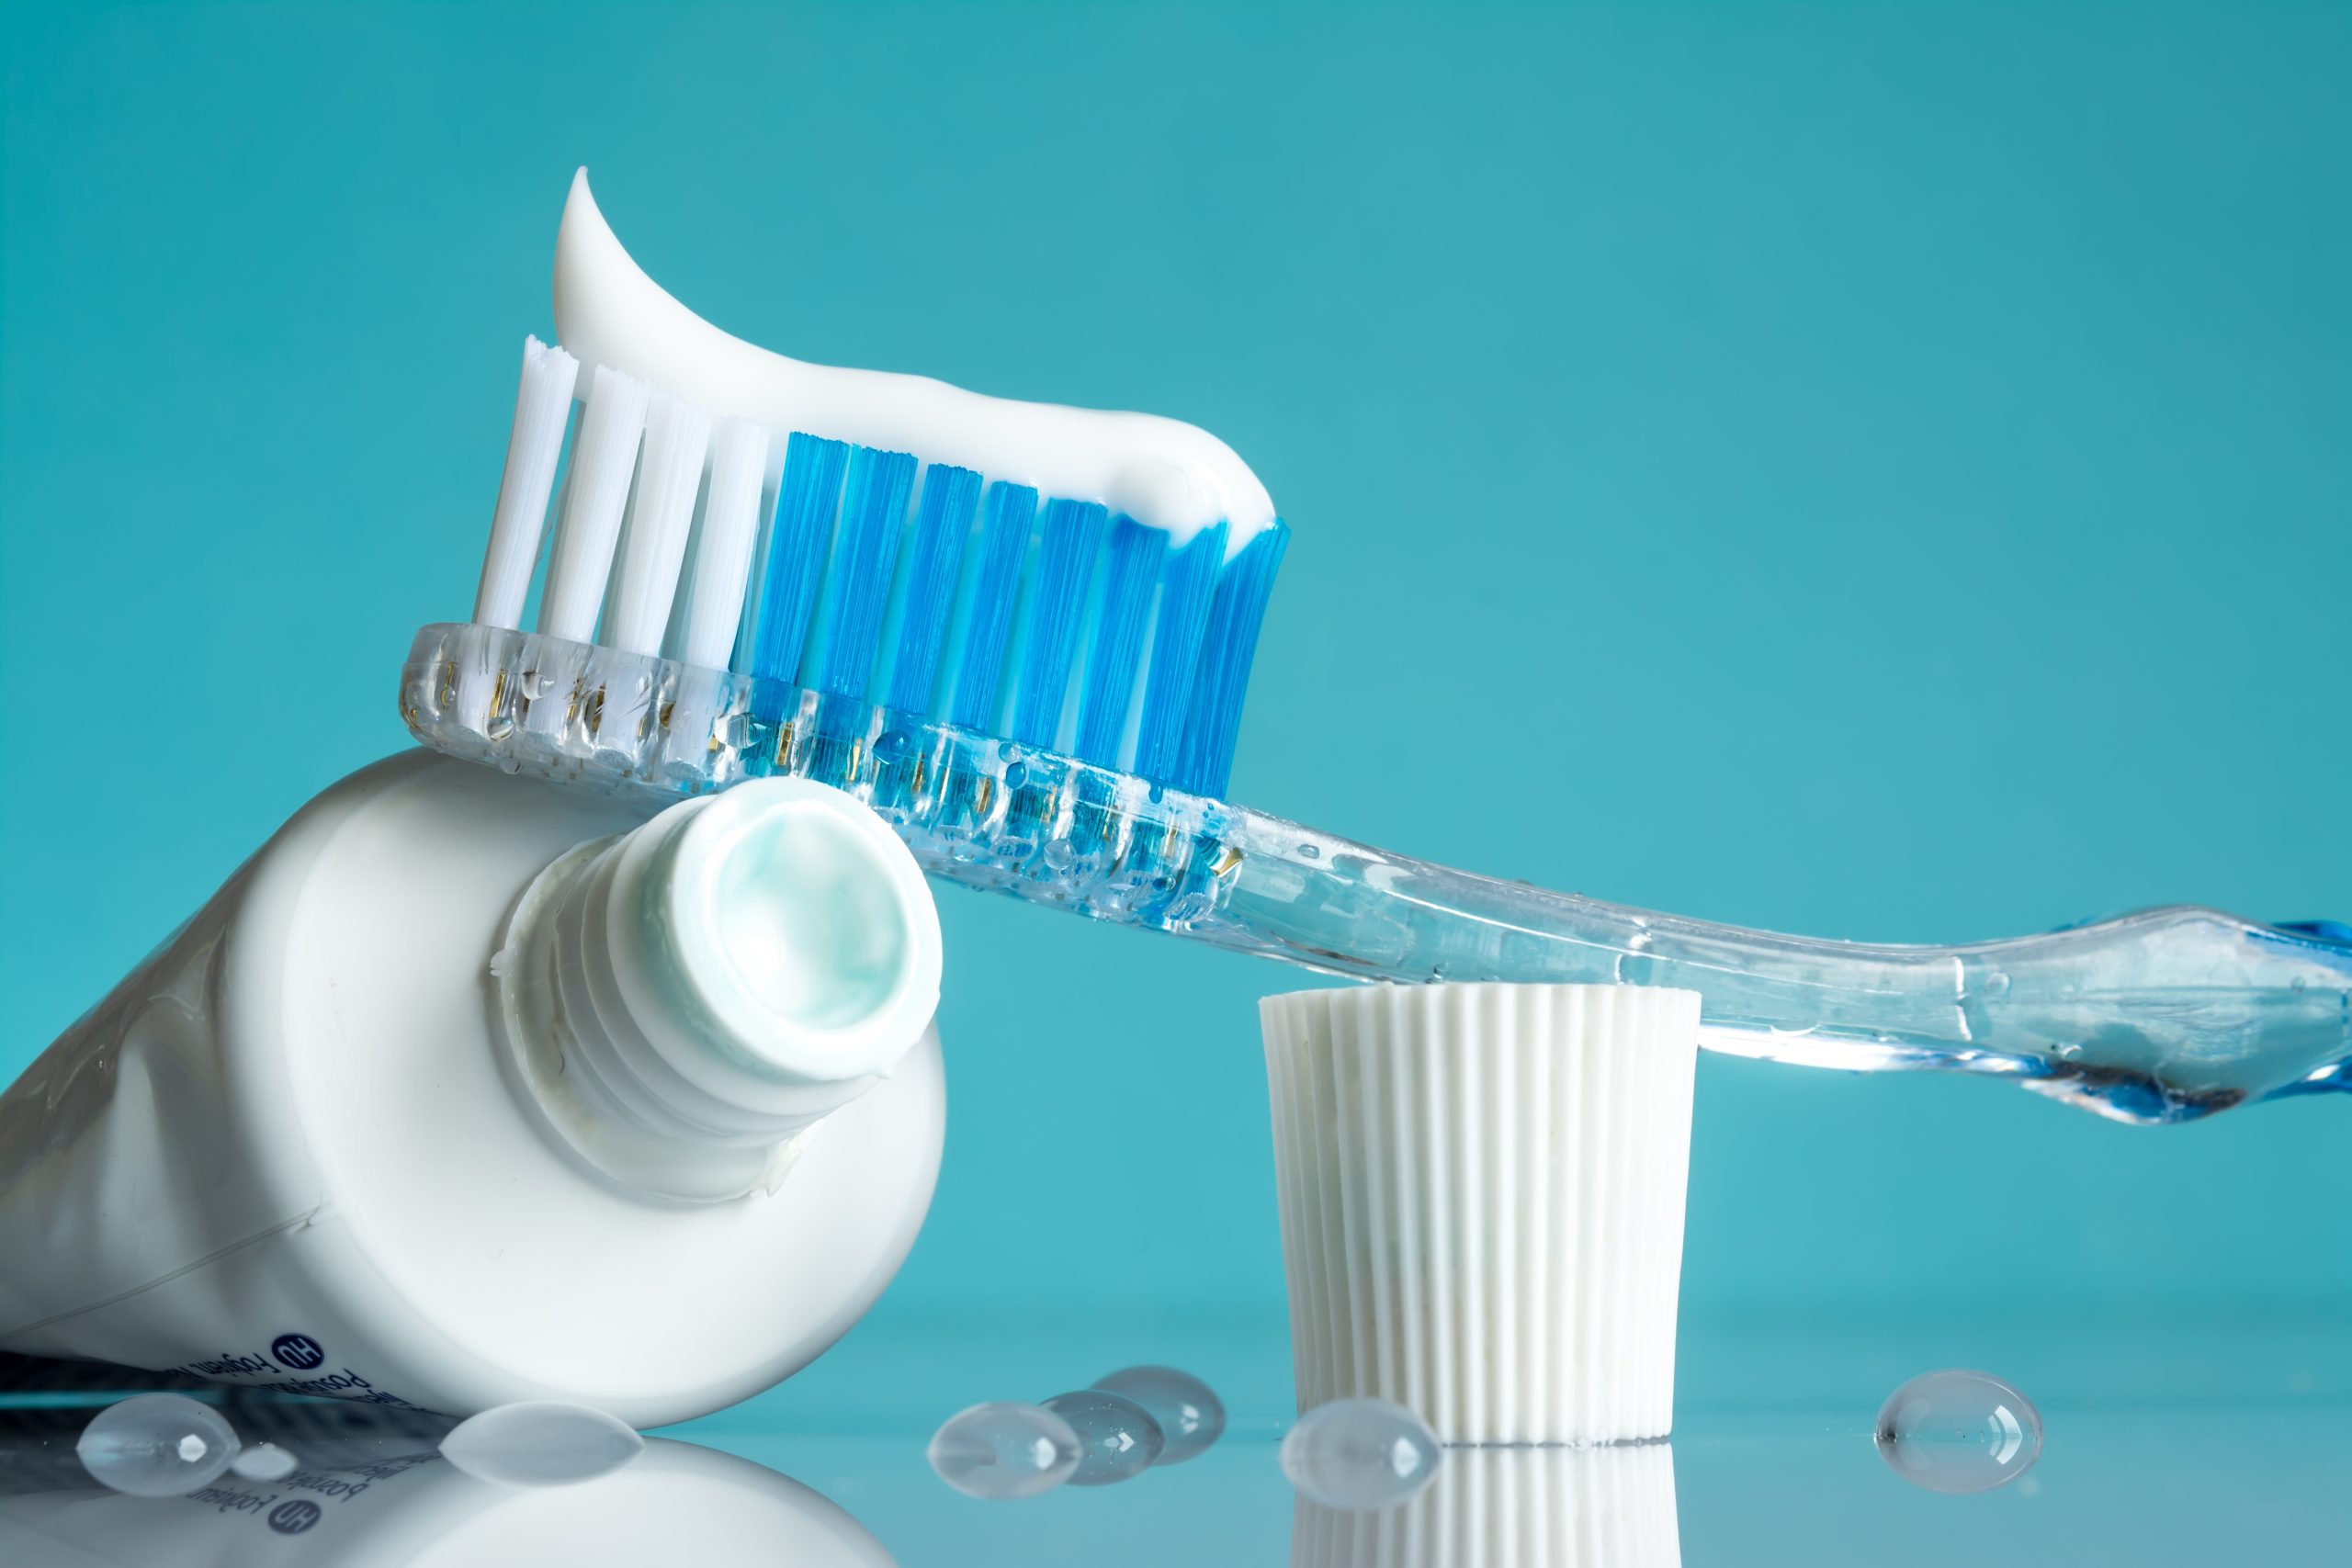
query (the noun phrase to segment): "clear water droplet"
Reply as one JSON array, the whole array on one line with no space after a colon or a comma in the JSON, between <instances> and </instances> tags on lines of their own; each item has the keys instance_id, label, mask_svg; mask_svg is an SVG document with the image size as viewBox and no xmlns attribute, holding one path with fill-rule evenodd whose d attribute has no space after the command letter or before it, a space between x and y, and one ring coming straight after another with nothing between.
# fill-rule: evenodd
<instances>
[{"instance_id":1,"label":"clear water droplet","mask_svg":"<svg viewBox=\"0 0 2352 1568\"><path fill-rule=\"evenodd\" d=\"M1369 1397L1328 1402L1304 1414L1281 1444L1281 1463L1294 1488L1310 1500L1339 1510L1363 1511L1388 1507L1409 1499L1431 1482L1443 1451L1431 1429L1412 1412L1391 1402Z\"/></svg>"},{"instance_id":2,"label":"clear water droplet","mask_svg":"<svg viewBox=\"0 0 2352 1568\"><path fill-rule=\"evenodd\" d=\"M1321 853L1320 847L1312 842L1306 842L1299 845L1297 852L1302 859L1311 861L1319 860Z\"/></svg>"},{"instance_id":3,"label":"clear water droplet","mask_svg":"<svg viewBox=\"0 0 2352 1568\"><path fill-rule=\"evenodd\" d=\"M145 1497L178 1496L210 1483L227 1469L242 1446L232 1426L214 1407L176 1393L136 1395L106 1407L88 1424L76 1442L76 1452L85 1469L96 1480L117 1492Z\"/></svg>"},{"instance_id":4,"label":"clear water droplet","mask_svg":"<svg viewBox=\"0 0 2352 1568\"><path fill-rule=\"evenodd\" d=\"M507 1404L476 1415L451 1430L441 1441L440 1451L454 1466L479 1479L513 1486L556 1486L587 1481L616 1470L643 1451L643 1438L618 1418L591 1407L555 1401L532 1401Z\"/></svg>"},{"instance_id":5,"label":"clear water droplet","mask_svg":"<svg viewBox=\"0 0 2352 1568\"><path fill-rule=\"evenodd\" d=\"M1004 775L1004 784L1008 790L1018 790L1027 783L1028 771L1024 763L1013 762L1006 768Z\"/></svg>"},{"instance_id":6,"label":"clear water droplet","mask_svg":"<svg viewBox=\"0 0 2352 1568\"><path fill-rule=\"evenodd\" d=\"M995 1501L1036 1495L1068 1481L1081 1461L1080 1438L1062 1417L1039 1406L1013 1402L993 1402L969 1407L944 1422L932 1439L926 1454L933 1470L947 1484L968 1495Z\"/></svg>"},{"instance_id":7,"label":"clear water droplet","mask_svg":"<svg viewBox=\"0 0 2352 1568\"><path fill-rule=\"evenodd\" d=\"M263 1442L241 1450L232 1461L231 1471L243 1479L267 1482L278 1480L291 1473L299 1465L299 1459L293 1452L272 1443Z\"/></svg>"},{"instance_id":8,"label":"clear water droplet","mask_svg":"<svg viewBox=\"0 0 2352 1568\"><path fill-rule=\"evenodd\" d=\"M1955 1369L1933 1371L1913 1379L1897 1388L1881 1407L1873 1441L1886 1463L1907 1481L1933 1492L1959 1494L1986 1491L2016 1480L2035 1463L2042 1448L2043 1427L2037 1409L2013 1384L1986 1372Z\"/></svg>"},{"instance_id":9,"label":"clear water droplet","mask_svg":"<svg viewBox=\"0 0 2352 1568\"><path fill-rule=\"evenodd\" d=\"M1084 1486L1111 1484L1137 1475L1157 1461L1167 1444L1164 1431L1142 1405L1122 1394L1091 1388L1061 1394L1044 1402L1044 1408L1066 1420L1079 1438L1081 1453L1080 1463L1069 1479L1070 1484Z\"/></svg>"},{"instance_id":10,"label":"clear water droplet","mask_svg":"<svg viewBox=\"0 0 2352 1568\"><path fill-rule=\"evenodd\" d=\"M1215 1443L1226 1428L1226 1413L1219 1399L1204 1382L1177 1369L1155 1365L1141 1365L1119 1370L1096 1380L1092 1387L1122 1395L1143 1407L1161 1428L1166 1443L1156 1462L1166 1466L1193 1458Z\"/></svg>"},{"instance_id":11,"label":"clear water droplet","mask_svg":"<svg viewBox=\"0 0 2352 1568\"><path fill-rule=\"evenodd\" d=\"M511 715L502 712L490 716L484 726L484 735L493 742L503 742L511 737L514 728L514 722Z\"/></svg>"}]
</instances>

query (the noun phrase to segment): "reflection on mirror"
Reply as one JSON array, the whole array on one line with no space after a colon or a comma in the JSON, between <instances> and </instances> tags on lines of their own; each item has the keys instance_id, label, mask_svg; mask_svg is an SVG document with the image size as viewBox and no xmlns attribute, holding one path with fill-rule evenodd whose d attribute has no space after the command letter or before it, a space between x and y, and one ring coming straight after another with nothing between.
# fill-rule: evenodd
<instances>
[{"instance_id":1,"label":"reflection on mirror","mask_svg":"<svg viewBox=\"0 0 2352 1568\"><path fill-rule=\"evenodd\" d=\"M1401 1506L1375 1512L1337 1511L1301 1495L1294 1511L1291 1568L1467 1568L1509 1562L1518 1568L1679 1568L1680 1557L1671 1448L1663 1441L1589 1448L1449 1448L1431 1484Z\"/></svg>"},{"instance_id":2,"label":"reflection on mirror","mask_svg":"<svg viewBox=\"0 0 2352 1568\"><path fill-rule=\"evenodd\" d=\"M517 1487L469 1476L439 1454L439 1443L456 1423L424 1412L351 1404L236 1402L221 1408L247 1451L266 1443L293 1459L290 1469L268 1480L225 1472L182 1495L149 1498L111 1490L91 1476L75 1447L99 1405L0 1408L0 1561L12 1568L83 1568L96 1562L148 1568L309 1568L332 1564L655 1564L786 1561L800 1568L895 1568L889 1554L854 1518L817 1493L760 1464L688 1443L652 1438L630 1464L588 1482L556 1487Z\"/></svg>"}]
</instances>

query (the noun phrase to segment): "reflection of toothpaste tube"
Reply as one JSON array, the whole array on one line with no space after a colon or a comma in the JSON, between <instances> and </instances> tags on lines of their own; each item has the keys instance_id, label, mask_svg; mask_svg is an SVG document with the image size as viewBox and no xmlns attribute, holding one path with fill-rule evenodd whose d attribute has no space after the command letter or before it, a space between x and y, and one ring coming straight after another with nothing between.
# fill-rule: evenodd
<instances>
[{"instance_id":1,"label":"reflection of toothpaste tube","mask_svg":"<svg viewBox=\"0 0 2352 1568\"><path fill-rule=\"evenodd\" d=\"M763 1389L820 1354L871 1304L911 1246L937 1175L944 1099L932 1015L940 966L937 918L914 862L882 821L846 795L802 781L761 781L656 816L416 751L363 769L298 813L177 935L41 1055L0 1101L0 1347L459 1414L534 1397L592 1404L640 1427L690 1418Z\"/></svg>"},{"instance_id":2,"label":"reflection of toothpaste tube","mask_svg":"<svg viewBox=\"0 0 2352 1568\"><path fill-rule=\"evenodd\" d=\"M687 1443L655 1438L626 1467L579 1484L519 1489L473 1478L435 1453L437 1435L418 1416L384 1430L313 1432L300 1405L243 1405L232 1412L247 1442L273 1441L295 1456L298 1468L272 1482L225 1476L182 1497L147 1498L106 1492L73 1461L74 1425L90 1413L28 1413L28 1431L0 1435L0 1557L12 1568L167 1563L194 1568L367 1568L375 1564L710 1563L783 1561L810 1568L890 1568L890 1555L858 1522L822 1496L763 1465ZM48 1439L28 1453L18 1448L35 1436ZM43 1452L63 1458L41 1468Z\"/></svg>"}]
</instances>

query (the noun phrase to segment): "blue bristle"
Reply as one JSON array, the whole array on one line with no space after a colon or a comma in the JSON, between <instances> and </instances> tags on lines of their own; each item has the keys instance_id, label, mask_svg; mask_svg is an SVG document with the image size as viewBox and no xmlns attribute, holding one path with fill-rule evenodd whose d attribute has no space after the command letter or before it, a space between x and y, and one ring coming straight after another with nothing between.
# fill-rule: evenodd
<instances>
[{"instance_id":1,"label":"blue bristle","mask_svg":"<svg viewBox=\"0 0 2352 1568\"><path fill-rule=\"evenodd\" d=\"M963 552L980 490L980 476L967 468L933 464L926 473L913 536L910 542L896 649L883 705L915 712L928 711L953 609Z\"/></svg>"},{"instance_id":2,"label":"blue bristle","mask_svg":"<svg viewBox=\"0 0 2352 1568\"><path fill-rule=\"evenodd\" d=\"M1267 602L1288 537L1288 529L1279 519L1257 536L1225 567L1216 591L1175 780L1176 786L1194 794L1219 795L1225 791L1238 735L1243 699Z\"/></svg>"},{"instance_id":3,"label":"blue bristle","mask_svg":"<svg viewBox=\"0 0 2352 1568\"><path fill-rule=\"evenodd\" d=\"M1004 655L1012 621L1021 572L1037 508L1038 492L1031 487L998 481L987 491L971 614L966 628L949 718L956 726L978 730L993 730Z\"/></svg>"},{"instance_id":4,"label":"blue bristle","mask_svg":"<svg viewBox=\"0 0 2352 1568\"><path fill-rule=\"evenodd\" d=\"M751 648L751 673L796 684L826 547L831 537L849 448L845 444L795 433L787 442L766 559L758 597L757 623Z\"/></svg>"},{"instance_id":5,"label":"blue bristle","mask_svg":"<svg viewBox=\"0 0 2352 1568\"><path fill-rule=\"evenodd\" d=\"M1161 571L1159 602L1132 772L1157 782L1171 782L1178 769L1185 720L1195 690L1197 667L1219 572L1224 563L1228 528L1223 521L1197 535L1189 544L1166 555Z\"/></svg>"},{"instance_id":6,"label":"blue bristle","mask_svg":"<svg viewBox=\"0 0 2352 1568\"><path fill-rule=\"evenodd\" d=\"M1028 618L1026 659L1018 675L1011 738L1023 744L1050 750L1056 742L1087 604L1087 594L1109 510L1100 503L1054 500L1046 505Z\"/></svg>"},{"instance_id":7,"label":"blue bristle","mask_svg":"<svg viewBox=\"0 0 2352 1568\"><path fill-rule=\"evenodd\" d=\"M1164 530L1145 526L1122 514L1112 521L1099 606L1080 695L1076 751L1082 760L1115 768L1148 626L1153 594L1169 537Z\"/></svg>"},{"instance_id":8,"label":"blue bristle","mask_svg":"<svg viewBox=\"0 0 2352 1568\"><path fill-rule=\"evenodd\" d=\"M1045 750L1067 749L1083 761L1193 793L1219 795L1227 786L1262 618L1290 532L1278 519L1227 560L1228 524L1203 529L1177 549L1166 532L1092 502L1040 499L1036 490L952 466L796 433L789 436L743 655L752 674L816 690L831 700L869 700ZM773 692L754 701L757 716L778 721Z\"/></svg>"},{"instance_id":9,"label":"blue bristle","mask_svg":"<svg viewBox=\"0 0 2352 1568\"><path fill-rule=\"evenodd\" d=\"M826 635L809 686L833 696L862 696L870 682L886 604L894 580L898 548L917 465L913 456L856 446L850 448L841 516L824 583Z\"/></svg>"}]
</instances>

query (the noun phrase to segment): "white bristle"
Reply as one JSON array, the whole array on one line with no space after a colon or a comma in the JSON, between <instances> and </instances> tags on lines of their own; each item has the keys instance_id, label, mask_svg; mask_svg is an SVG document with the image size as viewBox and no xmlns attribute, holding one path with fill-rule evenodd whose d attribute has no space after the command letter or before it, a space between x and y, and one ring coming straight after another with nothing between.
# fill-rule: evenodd
<instances>
[{"instance_id":1,"label":"white bristle","mask_svg":"<svg viewBox=\"0 0 2352 1568\"><path fill-rule=\"evenodd\" d=\"M650 397L650 386L636 378L600 366L594 372L567 479L565 498L542 598L539 630L548 635L582 643L591 640L610 570Z\"/></svg>"},{"instance_id":2,"label":"white bristle","mask_svg":"<svg viewBox=\"0 0 2352 1568\"><path fill-rule=\"evenodd\" d=\"M605 644L633 653L658 655L674 599L712 427L709 416L665 392L655 392L649 411L641 463L606 617Z\"/></svg>"},{"instance_id":3,"label":"white bristle","mask_svg":"<svg viewBox=\"0 0 2352 1568\"><path fill-rule=\"evenodd\" d=\"M476 623L507 628L517 627L541 540L546 513L571 409L579 367L575 357L532 336L526 340L514 418L473 615Z\"/></svg>"},{"instance_id":4,"label":"white bristle","mask_svg":"<svg viewBox=\"0 0 2352 1568\"><path fill-rule=\"evenodd\" d=\"M686 663L718 669L728 668L741 621L752 548L759 531L759 514L769 440L767 429L749 421L727 420L718 426L711 449L709 485L684 611L681 656Z\"/></svg>"}]
</instances>

